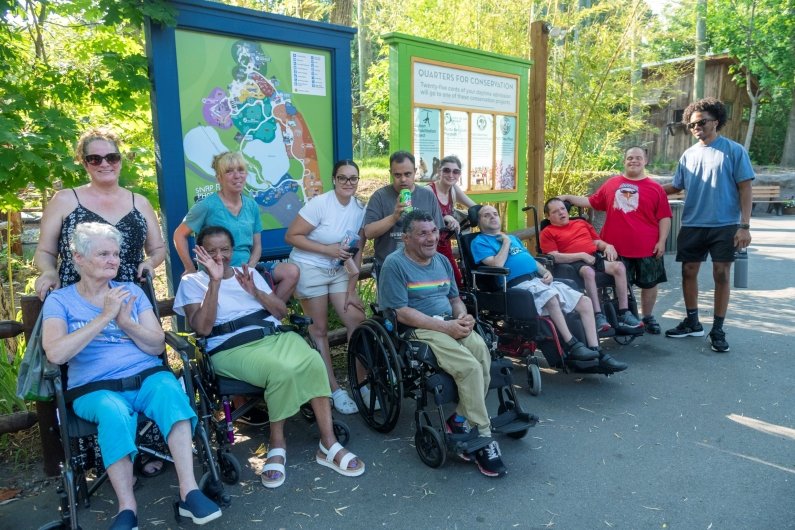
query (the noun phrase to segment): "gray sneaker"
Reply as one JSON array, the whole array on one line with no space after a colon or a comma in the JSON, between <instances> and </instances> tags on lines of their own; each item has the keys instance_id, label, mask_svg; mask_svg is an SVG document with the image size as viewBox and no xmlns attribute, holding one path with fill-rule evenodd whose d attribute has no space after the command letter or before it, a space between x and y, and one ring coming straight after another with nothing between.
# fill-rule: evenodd
<instances>
[{"instance_id":1,"label":"gray sneaker","mask_svg":"<svg viewBox=\"0 0 795 530\"><path fill-rule=\"evenodd\" d=\"M631 311L626 311L618 316L618 328L628 330L635 330L643 327L643 323L634 316Z\"/></svg>"},{"instance_id":2,"label":"gray sneaker","mask_svg":"<svg viewBox=\"0 0 795 530\"><path fill-rule=\"evenodd\" d=\"M609 330L612 327L605 316L602 312L599 312L594 314L595 318L596 328L597 332L601 332Z\"/></svg>"}]
</instances>

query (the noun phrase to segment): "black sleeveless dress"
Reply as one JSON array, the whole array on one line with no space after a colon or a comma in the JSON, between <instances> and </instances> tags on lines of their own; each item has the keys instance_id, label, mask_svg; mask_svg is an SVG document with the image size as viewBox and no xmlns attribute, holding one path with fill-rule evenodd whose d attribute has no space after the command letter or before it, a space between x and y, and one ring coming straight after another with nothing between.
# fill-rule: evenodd
<instances>
[{"instance_id":1,"label":"black sleeveless dress","mask_svg":"<svg viewBox=\"0 0 795 530\"><path fill-rule=\"evenodd\" d=\"M81 204L74 188L73 191L79 205L64 218L58 243L58 249L61 260L59 270L61 288L80 281L80 276L73 263L70 245L72 234L78 224L89 222L97 222L111 225L118 229L122 236L122 242L120 250L120 266L115 280L122 282L136 282L137 269L144 258L144 248L147 232L147 225L146 220L142 213L136 209L134 202L135 198L133 193L133 208L114 225Z\"/></svg>"}]
</instances>

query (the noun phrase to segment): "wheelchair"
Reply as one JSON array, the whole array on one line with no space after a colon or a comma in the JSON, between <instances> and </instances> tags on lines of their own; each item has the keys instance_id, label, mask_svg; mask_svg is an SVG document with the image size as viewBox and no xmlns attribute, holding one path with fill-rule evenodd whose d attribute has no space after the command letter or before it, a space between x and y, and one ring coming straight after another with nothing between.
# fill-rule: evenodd
<instances>
[{"instance_id":1,"label":"wheelchair","mask_svg":"<svg viewBox=\"0 0 795 530\"><path fill-rule=\"evenodd\" d=\"M238 482L241 472L241 464L231 452L231 447L234 443L234 422L259 405L264 402L264 389L246 382L216 374L209 357L206 353L206 341L199 337L192 348L192 385L196 390L198 397L198 412L199 420L210 434L216 447L216 457L220 465L222 480L228 484L234 484ZM306 328L312 323L310 318L291 314L289 325L280 325L277 332L297 332L314 348ZM350 438L350 429L345 423L334 419L332 423L334 433L341 445L345 446ZM300 408L302 416L310 423L314 421L314 414L310 405L306 404ZM239 396L245 398L245 403L237 408L232 407L232 396Z\"/></svg>"},{"instance_id":2,"label":"wheelchair","mask_svg":"<svg viewBox=\"0 0 795 530\"><path fill-rule=\"evenodd\" d=\"M551 318L537 314L532 294L525 290L507 287L505 279L510 271L503 267L492 267L475 264L470 245L479 232L459 234L458 244L461 260L461 268L465 284L472 296L465 301L469 310L491 326L496 336L496 350L503 356L522 359L526 366L526 376L528 391L536 397L541 392L541 376L539 360L535 355L535 350L540 350L550 368L576 373L612 375L612 371L599 366L598 360L582 361L567 359L562 342ZM581 341L585 343L585 335L582 323L575 312L565 315L570 332ZM551 269L549 257L541 255L538 244L536 258ZM538 215L535 206L526 206L522 211L532 211L538 234ZM470 208L469 221L472 226L477 226L478 220L475 212ZM562 280L575 289L570 281Z\"/></svg>"},{"instance_id":3,"label":"wheelchair","mask_svg":"<svg viewBox=\"0 0 795 530\"><path fill-rule=\"evenodd\" d=\"M430 467L435 468L445 465L448 452L472 453L487 445L492 439L479 437L475 434L452 434L446 432L444 405L458 400L457 389L452 377L440 369L435 357L428 344L412 338L412 332L398 323L395 311L389 310L380 312L373 307L373 315L354 330L348 348L349 383L352 395L366 424L375 431L387 433L393 430L399 418L404 398L414 399L415 446L421 460ZM490 390L496 389L499 403L496 417L491 417L492 434L503 434L516 439L523 438L539 418L523 411L513 386L511 361L492 355ZM493 354L495 337L487 324L478 321L475 331L481 335ZM357 361L367 374L360 382L357 372ZM368 402L363 399L362 391L366 386L370 390Z\"/></svg>"},{"instance_id":4,"label":"wheelchair","mask_svg":"<svg viewBox=\"0 0 795 530\"><path fill-rule=\"evenodd\" d=\"M67 364L59 366L48 363L44 375L54 383L58 423L63 452L63 460L60 465L59 481L55 489L59 499L60 519L46 524L41 529L69 528L79 529L78 509L81 504L86 509L90 508L92 495L107 481L108 477L97 440L97 425L75 415L67 395ZM214 457L207 432L199 420L193 434L194 453L201 466L202 476L200 487L205 494L223 508L231 505L231 496L225 492L220 468ZM172 462L167 443L154 421L139 413L136 445L139 451L133 466L140 476L142 454L152 455L162 460ZM189 354L193 348L186 340L173 332L166 331L166 344L178 354L183 367L183 382L188 396L194 395L190 370ZM159 317L158 309L151 278L147 274L141 286L152 304L155 314ZM172 504L176 521L181 522L177 499ZM164 366L169 369L165 350L160 356ZM89 487L89 476L93 469L95 477ZM195 400L188 399L196 413Z\"/></svg>"},{"instance_id":5,"label":"wheelchair","mask_svg":"<svg viewBox=\"0 0 795 530\"><path fill-rule=\"evenodd\" d=\"M619 306L614 277L606 272L597 270L595 274L596 287L603 313L610 324L612 329L599 333L600 338L612 337L617 344L626 345L632 343L635 339L644 334L643 327L632 330L624 330L620 329L618 317ZM579 290L584 291L585 287L584 282L575 267L568 263L556 263L550 255L552 265L550 269L557 280L565 279L572 283ZM637 301L633 292L632 286L627 284L628 308L635 317L639 319ZM550 224L549 220L545 219L539 223L537 233L544 230ZM579 211L577 216L571 216L570 220L581 220L589 222ZM540 244L537 242L539 255L541 253Z\"/></svg>"}]
</instances>

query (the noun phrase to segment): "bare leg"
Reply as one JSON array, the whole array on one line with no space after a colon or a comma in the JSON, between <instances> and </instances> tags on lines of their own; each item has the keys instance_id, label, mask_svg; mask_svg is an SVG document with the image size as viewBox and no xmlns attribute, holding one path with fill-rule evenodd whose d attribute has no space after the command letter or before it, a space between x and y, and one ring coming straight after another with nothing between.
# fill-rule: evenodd
<instances>
[{"instance_id":1,"label":"bare leg","mask_svg":"<svg viewBox=\"0 0 795 530\"><path fill-rule=\"evenodd\" d=\"M715 285L714 312L714 316L725 317L728 308L730 296L730 284L729 282L731 263L727 262L713 262L713 277Z\"/></svg>"},{"instance_id":2,"label":"bare leg","mask_svg":"<svg viewBox=\"0 0 795 530\"><path fill-rule=\"evenodd\" d=\"M332 367L330 355L330 349L328 341L328 307L329 303L327 294L322 296L300 300L304 314L312 318L313 322L309 327L309 332L319 351L326 367L328 377L332 392L336 391L339 387Z\"/></svg>"},{"instance_id":3,"label":"bare leg","mask_svg":"<svg viewBox=\"0 0 795 530\"><path fill-rule=\"evenodd\" d=\"M643 316L652 316L657 297L658 291L658 286L653 286L655 287L641 289L641 304L642 312Z\"/></svg>"},{"instance_id":4,"label":"bare leg","mask_svg":"<svg viewBox=\"0 0 795 530\"><path fill-rule=\"evenodd\" d=\"M329 450L334 444L338 442L333 430L333 426L330 402L327 397L316 397L309 401L315 414L316 421L320 432L322 446ZM336 455L335 460L338 464L349 451L343 449ZM348 466L350 468L358 467L358 459L353 459ZM320 451L317 456L321 456Z\"/></svg>"},{"instance_id":5,"label":"bare leg","mask_svg":"<svg viewBox=\"0 0 795 530\"><path fill-rule=\"evenodd\" d=\"M626 271L624 264L619 261L615 262L606 262L605 272L614 278L615 287L618 298L618 306L620 310L628 309L628 293Z\"/></svg>"},{"instance_id":6,"label":"bare leg","mask_svg":"<svg viewBox=\"0 0 795 530\"><path fill-rule=\"evenodd\" d=\"M564 343L569 342L573 336L569 329L564 316L557 296L553 296L544 306L550 318L553 322L560 336Z\"/></svg>"},{"instance_id":7,"label":"bare leg","mask_svg":"<svg viewBox=\"0 0 795 530\"><path fill-rule=\"evenodd\" d=\"M575 310L579 315L583 325L587 344L590 348L598 347L598 340L595 323L595 319L592 305L587 296L582 296L575 307Z\"/></svg>"},{"instance_id":8,"label":"bare leg","mask_svg":"<svg viewBox=\"0 0 795 530\"><path fill-rule=\"evenodd\" d=\"M273 279L275 286L275 294L282 300L287 303L293 294L300 275L300 271L297 266L291 263L279 263L273 270Z\"/></svg>"},{"instance_id":9,"label":"bare leg","mask_svg":"<svg viewBox=\"0 0 795 530\"><path fill-rule=\"evenodd\" d=\"M579 272L584 282L585 290L593 305L593 312L597 313L602 311L600 304L596 286L595 271L591 266L581 267Z\"/></svg>"},{"instance_id":10,"label":"bare leg","mask_svg":"<svg viewBox=\"0 0 795 530\"><path fill-rule=\"evenodd\" d=\"M365 319L365 314L357 308L352 306L344 307L345 303L346 293L330 293L329 298L335 310L341 319L343 324L346 328L348 342L353 332ZM358 381L362 381L366 376L366 372L359 362L357 361L356 371L357 370Z\"/></svg>"},{"instance_id":11,"label":"bare leg","mask_svg":"<svg viewBox=\"0 0 795 530\"><path fill-rule=\"evenodd\" d=\"M193 464L192 441L190 422L186 419L175 423L172 427L168 437L168 445L173 459L179 482L180 497L183 501L189 492L198 488L194 473Z\"/></svg>"},{"instance_id":12,"label":"bare leg","mask_svg":"<svg viewBox=\"0 0 795 530\"><path fill-rule=\"evenodd\" d=\"M682 286L685 305L686 309L696 309L698 306L698 274L701 263L699 262L688 262L682 264ZM717 284L716 286L716 298L717 296Z\"/></svg>"},{"instance_id":13,"label":"bare leg","mask_svg":"<svg viewBox=\"0 0 795 530\"><path fill-rule=\"evenodd\" d=\"M107 468L108 475L119 503L119 512L126 510L131 510L137 514L137 505L133 491L134 479L133 468L133 464L128 456L125 456L115 462Z\"/></svg>"},{"instance_id":14,"label":"bare leg","mask_svg":"<svg viewBox=\"0 0 795 530\"><path fill-rule=\"evenodd\" d=\"M270 423L270 428L269 449L278 448L286 449L286 440L284 434L284 430L285 420L275 421ZM278 463L285 464L285 458L280 456L276 456L268 459L266 463ZM265 475L271 480L277 479L280 472L275 470L270 470L265 472Z\"/></svg>"}]
</instances>

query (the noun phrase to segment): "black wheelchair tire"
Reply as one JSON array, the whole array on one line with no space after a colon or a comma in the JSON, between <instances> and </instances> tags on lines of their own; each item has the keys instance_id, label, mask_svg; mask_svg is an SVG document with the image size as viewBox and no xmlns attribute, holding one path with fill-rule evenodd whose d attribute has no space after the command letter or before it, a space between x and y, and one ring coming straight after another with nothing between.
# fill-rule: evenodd
<instances>
[{"instance_id":1,"label":"black wheelchair tire","mask_svg":"<svg viewBox=\"0 0 795 530\"><path fill-rule=\"evenodd\" d=\"M446 446L441 434L430 425L419 426L415 434L415 446L419 456L423 463L432 468L438 468L444 465L446 461Z\"/></svg>"},{"instance_id":2,"label":"black wheelchair tire","mask_svg":"<svg viewBox=\"0 0 795 530\"><path fill-rule=\"evenodd\" d=\"M238 483L242 474L242 468L240 463L236 457L231 453L227 451L223 451L218 454L218 463L220 471L221 480L226 484L233 485Z\"/></svg>"},{"instance_id":3,"label":"black wheelchair tire","mask_svg":"<svg viewBox=\"0 0 795 530\"><path fill-rule=\"evenodd\" d=\"M342 446L346 446L350 438L350 429L347 424L341 421L337 420L333 420L333 431L337 440Z\"/></svg>"},{"instance_id":4,"label":"black wheelchair tire","mask_svg":"<svg viewBox=\"0 0 795 530\"><path fill-rule=\"evenodd\" d=\"M527 378L528 390L531 395L536 396L540 394L542 385L540 369L536 361L528 358L527 365Z\"/></svg>"}]
</instances>

